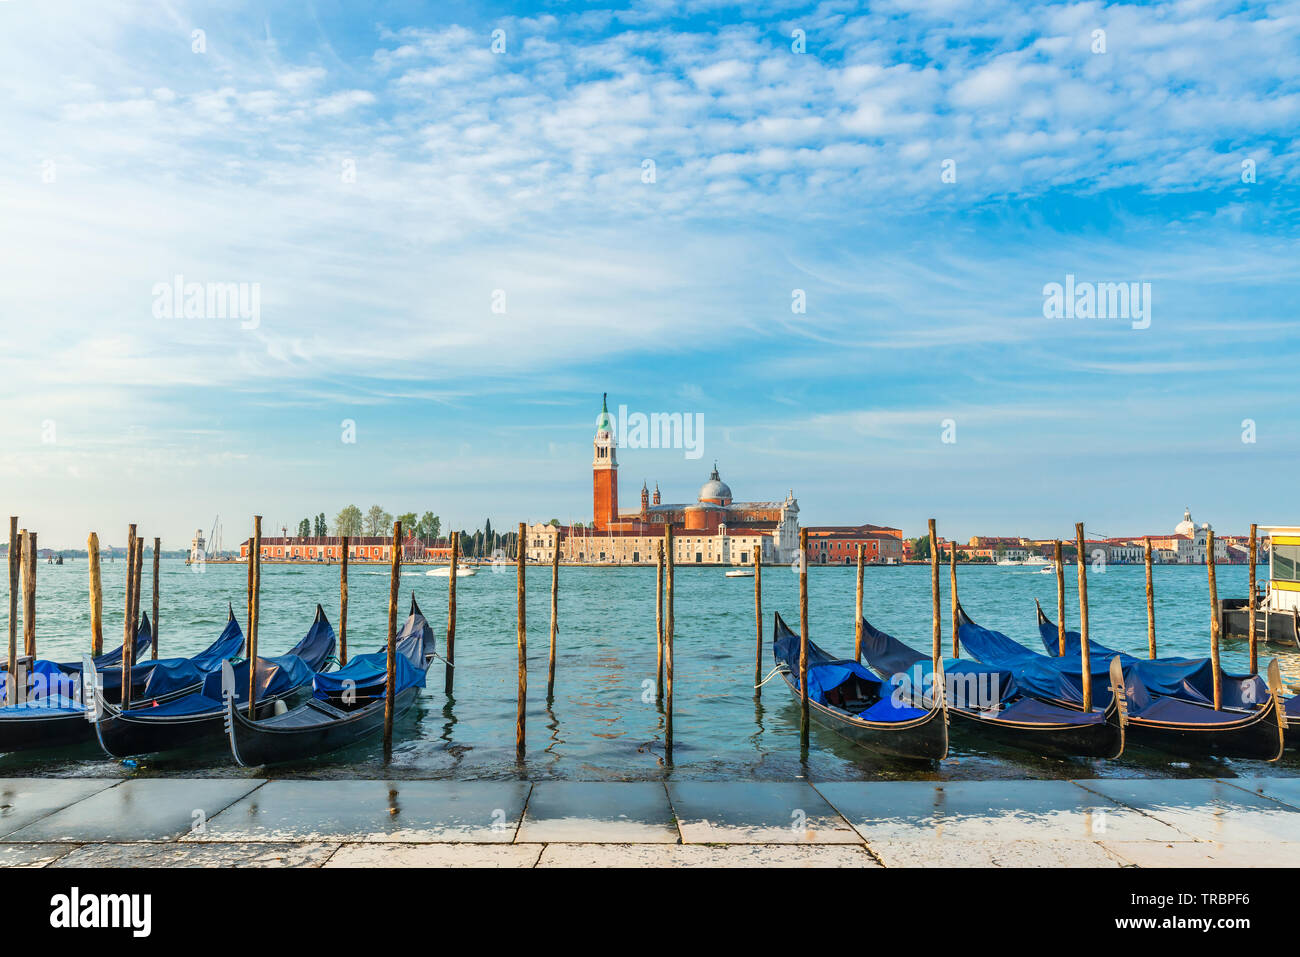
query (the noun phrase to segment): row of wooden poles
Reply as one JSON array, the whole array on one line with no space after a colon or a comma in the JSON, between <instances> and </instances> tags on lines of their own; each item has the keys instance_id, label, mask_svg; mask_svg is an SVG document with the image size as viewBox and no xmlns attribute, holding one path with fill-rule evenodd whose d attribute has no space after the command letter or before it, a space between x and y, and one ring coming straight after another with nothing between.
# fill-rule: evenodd
<instances>
[{"instance_id":1,"label":"row of wooden poles","mask_svg":"<svg viewBox=\"0 0 1300 957\"><path fill-rule=\"evenodd\" d=\"M672 526L666 526L656 557L656 697L665 713L665 751L671 756L673 742L674 626L674 554ZM11 676L17 673L17 619L20 569L22 580L24 656L36 657L35 618L36 533L18 529L18 517L11 517L9 559L10 588L8 669ZM122 703L129 706L134 637L138 631L144 541L131 524L128 537L128 565L122 663ZM526 525L520 522L517 541L517 646L518 660L516 754L522 760L526 747L527 643L525 596ZM395 700L396 643L402 536L401 521L394 522L387 641L387 670L384 744L391 751ZM261 573L261 516L254 516L253 539L248 561L247 636L249 667L249 714L255 714ZM809 734L808 664L807 529L800 529L799 572L801 742L806 748ZM1086 568L1083 523L1075 523L1084 710L1091 711L1092 701ZM1207 531L1206 556L1211 604L1211 654L1214 678L1214 707L1219 711L1223 697L1220 658L1221 617L1217 599L1213 531ZM456 584L459 559L459 532L452 532L449 577L445 693L453 694L455 674ZM88 541L93 656L102 654L102 598L98 535L92 531ZM938 546L935 519L928 520L932 602L932 658L937 673L942 655ZM554 697L558 625L558 582L560 544L557 540L552 557L547 702ZM755 548L753 559L756 636L755 691L761 694L764 639L761 548ZM1249 674L1257 672L1256 597L1257 525L1251 524L1249 546ZM348 557L350 536L343 536L340 574L339 664L347 663ZM1066 651L1063 543L1057 539L1054 548L1057 589L1057 619L1060 655ZM1146 597L1149 657L1156 658L1156 648L1151 541L1145 538ZM855 660L861 660L865 549L857 546ZM949 552L952 655L960 658L955 542ZM153 538L152 657L157 658L159 601L159 538Z\"/></svg>"},{"instance_id":2,"label":"row of wooden poles","mask_svg":"<svg viewBox=\"0 0 1300 957\"><path fill-rule=\"evenodd\" d=\"M18 528L18 516L11 516L8 556L9 584L8 652L6 666L13 679L6 686L13 691L6 704L14 704L25 692L25 682L17 680L19 661L17 636L20 589L22 598L23 659L36 659L36 600L37 532ZM144 542L137 534L137 525L130 524L128 538L122 660L124 705L130 702L130 678L134 640L139 628ZM90 585L91 639L92 657L98 657L103 652L103 597L98 534L92 531L87 542ZM159 573L160 539L156 536L153 540L151 644L151 657L156 659L159 639Z\"/></svg>"}]
</instances>

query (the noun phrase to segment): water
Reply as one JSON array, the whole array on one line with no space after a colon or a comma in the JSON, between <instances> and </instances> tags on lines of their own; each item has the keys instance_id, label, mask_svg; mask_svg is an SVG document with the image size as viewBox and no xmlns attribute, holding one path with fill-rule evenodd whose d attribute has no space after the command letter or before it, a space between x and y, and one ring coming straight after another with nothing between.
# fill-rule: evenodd
<instances>
[{"instance_id":1,"label":"water","mask_svg":"<svg viewBox=\"0 0 1300 957\"><path fill-rule=\"evenodd\" d=\"M627 780L690 779L839 780L1294 774L1300 761L1289 755L1277 764L1248 761L1181 762L1132 752L1117 761L1056 760L1010 751L956 751L934 771L884 761L814 725L807 764L799 760L798 708L778 677L754 700L755 632L752 579L726 579L721 568L678 568L675 579L675 738L671 765L664 757L662 715L655 704L654 568L561 568L556 695L550 707L545 700L549 613L549 567L528 569L528 751L522 766L515 762L516 636L514 567L496 573L485 567L458 583L457 677L454 701L443 695L443 663L434 662L420 705L397 725L392 763L385 766L379 741L274 771L276 777ZM197 574L177 559L161 564L161 655L192 655L216 638L230 602L243 623L246 567L210 564ZM1038 649L1033 598L1055 617L1055 578L1030 567L959 567L961 601L973 618ZM266 654L282 653L306 633L319 600L337 629L338 568L264 564L259 645ZM0 775L246 775L221 748L141 758L127 765L90 747L0 756ZM86 562L38 566L38 649L42 658L78 660L90 642ZM1208 655L1209 609L1205 567L1155 567L1157 629L1161 654ZM910 566L866 569L865 614L874 624L924 650L930 646L929 569ZM1091 635L1103 643L1142 655L1146 648L1143 568L1115 566L1089 576ZM835 654L852 655L855 569L814 566L809 575L811 638ZM387 566L350 567L349 652L378 651L385 638L389 584ZM426 567L410 566L402 573L402 614L414 590L444 649L447 580L425 576ZM773 610L798 627L797 577L780 565L763 571L763 605L768 635ZM125 562L104 563L106 649L121 641ZM1220 597L1245 596L1247 568L1227 565L1217 569ZM1225 668L1245 671L1245 642L1225 641ZM1288 684L1300 676L1300 654L1267 650L1278 656ZM1067 621L1077 621L1074 567L1067 570ZM946 567L942 575L945 648L950 646ZM142 607L148 610L151 587L146 569ZM0 634L7 633L7 601L0 609ZM765 650L763 674L771 669L770 650Z\"/></svg>"}]
</instances>

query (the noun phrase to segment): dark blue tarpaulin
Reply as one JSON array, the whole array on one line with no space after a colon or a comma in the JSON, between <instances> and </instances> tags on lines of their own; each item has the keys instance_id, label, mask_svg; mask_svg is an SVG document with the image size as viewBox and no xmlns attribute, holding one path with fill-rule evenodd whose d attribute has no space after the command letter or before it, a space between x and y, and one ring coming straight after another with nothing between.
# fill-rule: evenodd
<instances>
[{"instance_id":1,"label":"dark blue tarpaulin","mask_svg":"<svg viewBox=\"0 0 1300 957\"><path fill-rule=\"evenodd\" d=\"M1210 658L1189 658L1173 657L1150 659L1139 658L1107 647L1089 638L1090 659L1108 663L1110 658L1118 656L1126 673L1135 669L1149 693L1168 696L1201 704L1213 704L1213 666ZM1222 704L1225 708L1250 710L1266 702L1269 696L1267 683L1259 675L1231 674L1224 672L1221 679ZM1040 636L1050 656L1060 650L1057 626L1050 622L1039 622ZM1081 637L1079 632L1065 631L1067 656L1076 658L1080 655Z\"/></svg>"},{"instance_id":2,"label":"dark blue tarpaulin","mask_svg":"<svg viewBox=\"0 0 1300 957\"><path fill-rule=\"evenodd\" d=\"M854 678L859 679L864 690L878 698L867 707L857 712L857 717L876 722L903 722L922 717L929 712L914 707L901 696L895 695L891 688L856 661L833 658L810 640L808 646L808 688L810 700L829 707L827 695ZM801 652L801 639L777 615L775 627L773 652L777 662L787 668L795 689L799 690L799 663Z\"/></svg>"}]
</instances>

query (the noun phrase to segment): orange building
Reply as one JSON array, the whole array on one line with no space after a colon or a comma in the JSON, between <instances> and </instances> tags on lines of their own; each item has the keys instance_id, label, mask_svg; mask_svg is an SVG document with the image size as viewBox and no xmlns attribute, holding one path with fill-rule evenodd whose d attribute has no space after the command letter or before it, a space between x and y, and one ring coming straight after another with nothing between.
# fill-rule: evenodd
<instances>
[{"instance_id":1,"label":"orange building","mask_svg":"<svg viewBox=\"0 0 1300 957\"><path fill-rule=\"evenodd\" d=\"M870 524L855 526L807 526L808 547L808 560L810 564L856 564L858 545L864 546L864 560L870 563L888 564L903 561L905 553L901 529Z\"/></svg>"},{"instance_id":2,"label":"orange building","mask_svg":"<svg viewBox=\"0 0 1300 957\"><path fill-rule=\"evenodd\" d=\"M276 536L261 539L261 557L263 561L307 561L336 562L342 559L342 538L338 536L313 536L306 539ZM348 553L349 561L370 562L386 562L391 560L392 536L354 536L349 539ZM424 560L428 548L409 532L403 543L403 561ZM251 550L251 538L240 544L239 561L247 561Z\"/></svg>"}]
</instances>

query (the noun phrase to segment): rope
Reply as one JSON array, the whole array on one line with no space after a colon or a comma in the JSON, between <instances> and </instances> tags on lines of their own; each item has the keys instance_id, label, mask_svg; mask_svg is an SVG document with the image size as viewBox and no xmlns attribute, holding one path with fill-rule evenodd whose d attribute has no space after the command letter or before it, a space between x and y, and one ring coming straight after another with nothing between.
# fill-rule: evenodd
<instances>
[{"instance_id":1,"label":"rope","mask_svg":"<svg viewBox=\"0 0 1300 957\"><path fill-rule=\"evenodd\" d=\"M783 665L778 665L758 684L754 688L760 688L778 674L783 673L790 673L788 668Z\"/></svg>"}]
</instances>

